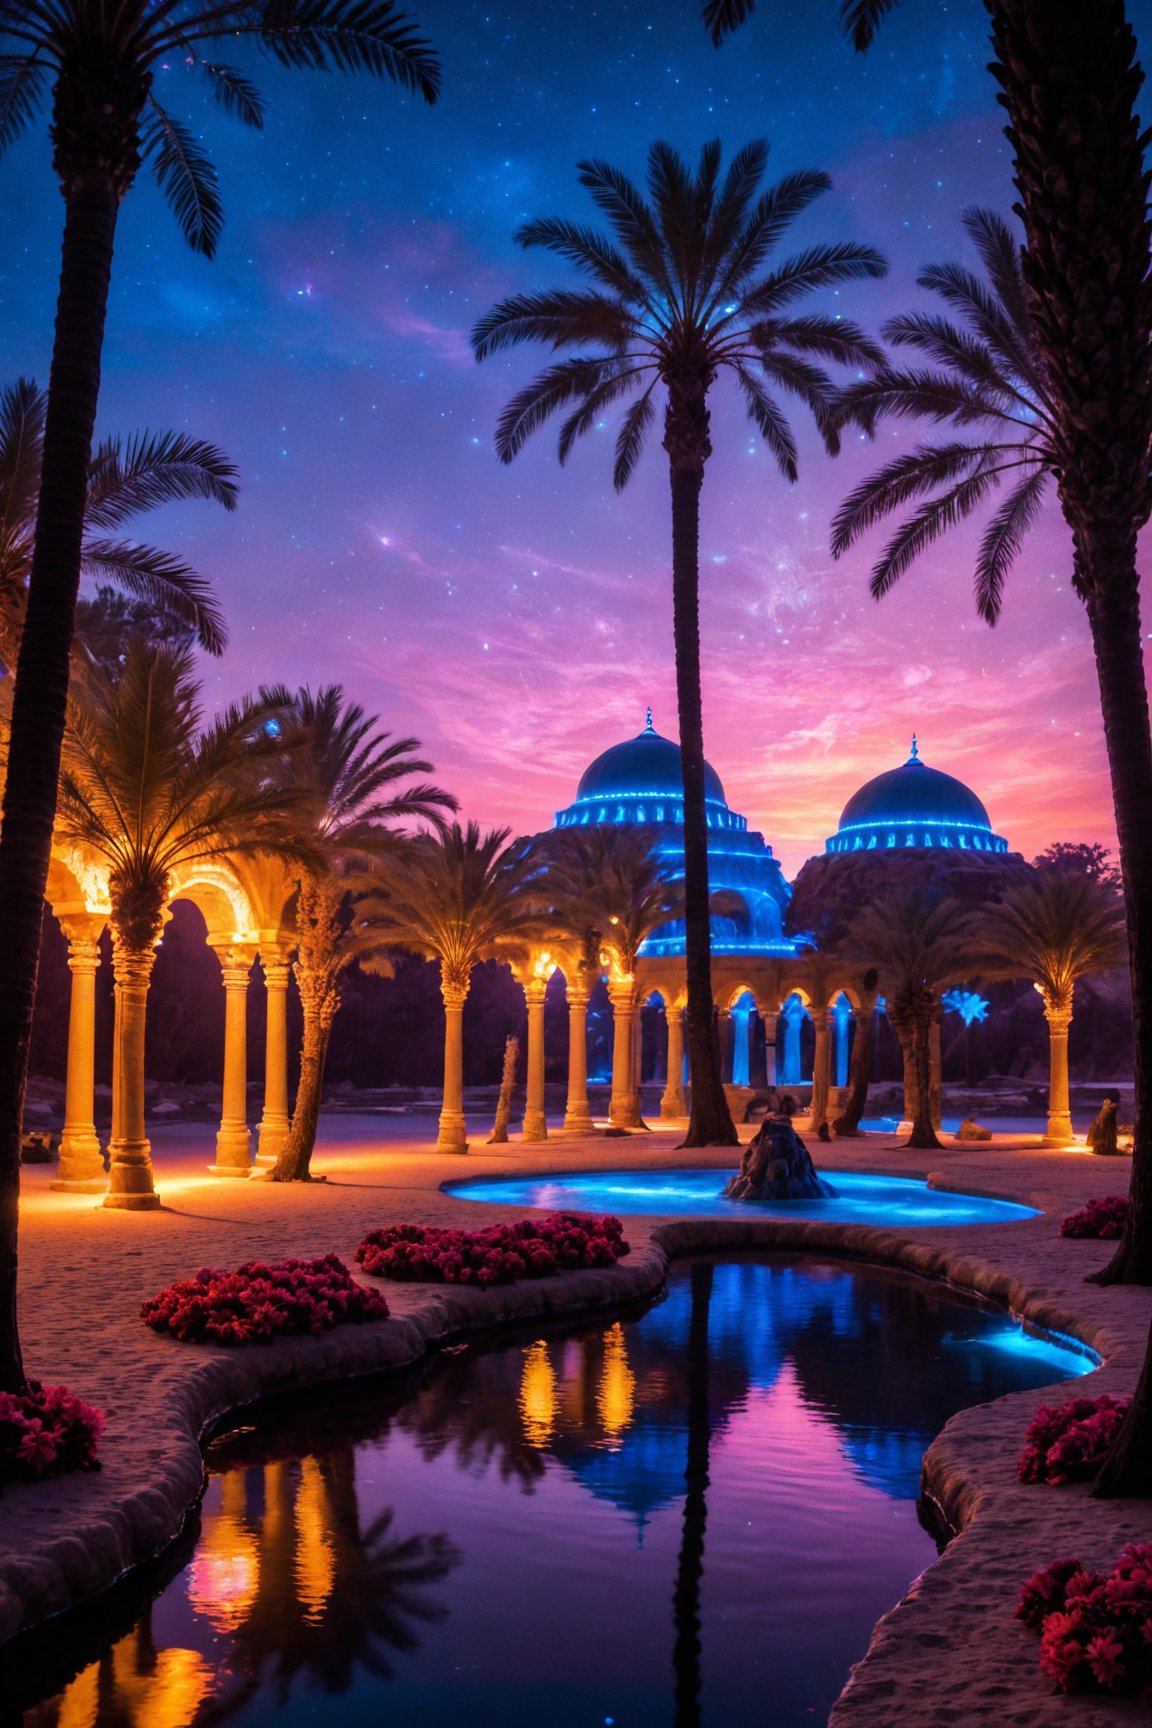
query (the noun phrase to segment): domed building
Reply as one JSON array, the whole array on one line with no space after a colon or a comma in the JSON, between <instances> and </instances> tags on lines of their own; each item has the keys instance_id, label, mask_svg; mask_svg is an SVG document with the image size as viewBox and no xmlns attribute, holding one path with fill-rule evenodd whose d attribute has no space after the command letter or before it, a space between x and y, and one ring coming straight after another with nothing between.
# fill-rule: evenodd
<instances>
[{"instance_id":1,"label":"domed building","mask_svg":"<svg viewBox=\"0 0 1152 1728\"><path fill-rule=\"evenodd\" d=\"M826 854L896 849L945 849L1007 854L1008 842L993 832L984 804L963 782L944 772L927 766L919 755L917 737L913 735L911 753L903 765L874 777L858 790L843 808L836 834L826 840Z\"/></svg>"},{"instance_id":2,"label":"domed building","mask_svg":"<svg viewBox=\"0 0 1152 1728\"><path fill-rule=\"evenodd\" d=\"M798 944L783 934L783 921L791 893L777 861L761 833L749 829L747 819L729 807L720 778L712 766L705 763L706 818L709 830L709 879L711 891L733 895L743 909L712 920L713 954L753 953L784 956L796 953ZM573 802L555 814L555 828L632 824L662 830L660 850L683 866L683 796L679 745L655 731L650 708L643 731L597 755L582 775ZM683 924L670 924L644 944L643 953L647 957L684 955Z\"/></svg>"}]
</instances>

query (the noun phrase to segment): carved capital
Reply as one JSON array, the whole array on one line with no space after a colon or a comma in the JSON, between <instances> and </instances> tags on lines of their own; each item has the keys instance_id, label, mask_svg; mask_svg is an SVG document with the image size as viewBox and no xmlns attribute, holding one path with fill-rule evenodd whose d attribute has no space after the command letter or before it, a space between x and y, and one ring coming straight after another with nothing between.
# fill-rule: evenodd
<instances>
[{"instance_id":1,"label":"carved capital","mask_svg":"<svg viewBox=\"0 0 1152 1728\"><path fill-rule=\"evenodd\" d=\"M256 950L250 945L213 945L222 970L222 981L226 990L235 990L246 989L249 982L251 968L256 956Z\"/></svg>"},{"instance_id":2,"label":"carved capital","mask_svg":"<svg viewBox=\"0 0 1152 1728\"><path fill-rule=\"evenodd\" d=\"M521 981L528 1007L534 1007L543 1008L547 990L547 981L541 978L532 977Z\"/></svg>"},{"instance_id":3,"label":"carved capital","mask_svg":"<svg viewBox=\"0 0 1152 1728\"><path fill-rule=\"evenodd\" d=\"M1073 1016L1073 1009L1071 1004L1057 1002L1045 996L1044 1003L1044 1014L1051 1031L1058 1035L1062 1034L1066 1036Z\"/></svg>"},{"instance_id":4,"label":"carved capital","mask_svg":"<svg viewBox=\"0 0 1152 1728\"><path fill-rule=\"evenodd\" d=\"M458 1011L462 1010L468 994L468 987L441 982L441 994L445 1009Z\"/></svg>"},{"instance_id":5,"label":"carved capital","mask_svg":"<svg viewBox=\"0 0 1152 1728\"><path fill-rule=\"evenodd\" d=\"M128 949L119 938L113 937L113 970L115 983L118 990L147 990L155 960L155 949L151 947L140 949Z\"/></svg>"}]
</instances>

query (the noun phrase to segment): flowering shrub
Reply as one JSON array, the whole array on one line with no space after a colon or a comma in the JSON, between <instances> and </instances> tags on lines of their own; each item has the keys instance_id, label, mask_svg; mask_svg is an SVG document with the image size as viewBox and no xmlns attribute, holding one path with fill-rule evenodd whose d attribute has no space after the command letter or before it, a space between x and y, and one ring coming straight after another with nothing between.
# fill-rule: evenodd
<instances>
[{"instance_id":1,"label":"flowering shrub","mask_svg":"<svg viewBox=\"0 0 1152 1728\"><path fill-rule=\"evenodd\" d=\"M355 1258L369 1275L403 1281L432 1281L486 1286L549 1276L560 1271L612 1265L631 1251L618 1218L560 1212L470 1231L418 1225L393 1225L371 1232L358 1247Z\"/></svg>"},{"instance_id":2,"label":"flowering shrub","mask_svg":"<svg viewBox=\"0 0 1152 1728\"><path fill-rule=\"evenodd\" d=\"M62 1386L44 1386L32 1381L26 1394L0 1393L0 1481L38 1479L47 1475L101 1467L96 1457L97 1443L105 1424L104 1412L85 1403Z\"/></svg>"},{"instance_id":3,"label":"flowering shrub","mask_svg":"<svg viewBox=\"0 0 1152 1728\"><path fill-rule=\"evenodd\" d=\"M1111 1195L1089 1201L1084 1208L1065 1217L1060 1227L1060 1236L1070 1238L1119 1239L1123 1234L1129 1211L1129 1201L1127 1195Z\"/></svg>"},{"instance_id":4,"label":"flowering shrub","mask_svg":"<svg viewBox=\"0 0 1152 1728\"><path fill-rule=\"evenodd\" d=\"M1097 1473L1129 1407L1130 1400L1102 1395L1094 1399L1082 1398L1074 1399L1059 1407L1040 1406L1026 1432L1026 1445L1018 1464L1019 1479L1026 1483L1046 1482L1057 1485L1071 1481L1089 1479Z\"/></svg>"},{"instance_id":5,"label":"flowering shrub","mask_svg":"<svg viewBox=\"0 0 1152 1728\"><path fill-rule=\"evenodd\" d=\"M1036 1573L1024 1587L1015 1615L1041 1636L1040 1667L1064 1693L1101 1692L1152 1699L1152 1544L1129 1544L1107 1576L1086 1570L1078 1559L1063 1559Z\"/></svg>"},{"instance_id":6,"label":"flowering shrub","mask_svg":"<svg viewBox=\"0 0 1152 1728\"><path fill-rule=\"evenodd\" d=\"M142 1305L141 1316L151 1328L189 1342L210 1341L230 1346L261 1342L288 1335L317 1334L342 1324L387 1318L387 1303L379 1293L359 1287L340 1258L331 1254L315 1260L289 1259L272 1265L251 1261L231 1272L202 1269L191 1278L172 1284Z\"/></svg>"}]
</instances>

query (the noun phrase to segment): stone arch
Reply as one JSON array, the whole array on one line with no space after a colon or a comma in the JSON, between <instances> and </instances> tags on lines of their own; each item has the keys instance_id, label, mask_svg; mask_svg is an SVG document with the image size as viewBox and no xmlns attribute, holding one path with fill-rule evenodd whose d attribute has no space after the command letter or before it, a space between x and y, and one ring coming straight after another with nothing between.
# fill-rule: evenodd
<instances>
[{"instance_id":1,"label":"stone arch","mask_svg":"<svg viewBox=\"0 0 1152 1728\"><path fill-rule=\"evenodd\" d=\"M178 900L189 900L201 911L207 925L209 943L222 942L255 947L259 944L260 930L257 914L242 883L229 865L221 860L205 860L181 867L173 872L167 906Z\"/></svg>"}]
</instances>

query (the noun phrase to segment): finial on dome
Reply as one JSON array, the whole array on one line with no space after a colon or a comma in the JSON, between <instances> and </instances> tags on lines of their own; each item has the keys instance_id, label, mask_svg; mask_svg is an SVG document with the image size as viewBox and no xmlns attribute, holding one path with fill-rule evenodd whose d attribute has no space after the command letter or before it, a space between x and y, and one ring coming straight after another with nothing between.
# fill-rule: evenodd
<instances>
[{"instance_id":1,"label":"finial on dome","mask_svg":"<svg viewBox=\"0 0 1152 1728\"><path fill-rule=\"evenodd\" d=\"M910 755L905 765L909 765L919 763L920 759L918 751L918 745L917 736L914 732L912 738Z\"/></svg>"},{"instance_id":2,"label":"finial on dome","mask_svg":"<svg viewBox=\"0 0 1152 1728\"><path fill-rule=\"evenodd\" d=\"M651 705L646 707L646 721L644 730L647 732L654 732Z\"/></svg>"}]
</instances>

